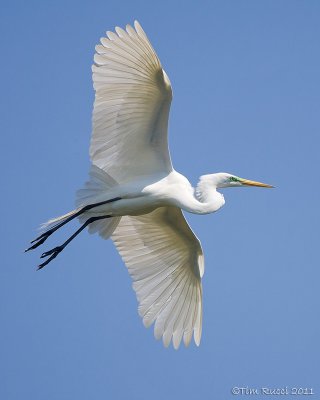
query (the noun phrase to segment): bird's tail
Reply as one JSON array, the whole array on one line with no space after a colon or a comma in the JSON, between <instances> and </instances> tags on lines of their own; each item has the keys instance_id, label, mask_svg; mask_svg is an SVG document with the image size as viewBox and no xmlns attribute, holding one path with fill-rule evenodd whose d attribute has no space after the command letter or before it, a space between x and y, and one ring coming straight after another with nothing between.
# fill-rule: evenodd
<instances>
[{"instance_id":1,"label":"bird's tail","mask_svg":"<svg viewBox=\"0 0 320 400\"><path fill-rule=\"evenodd\" d=\"M84 206L101 202L102 196L106 199L106 195L113 188L119 184L115 181L111 176L101 169L94 165L92 165L89 173L90 179L85 183L84 187L76 192L76 204L77 208L63 215L51 219L41 225L41 230L46 231L56 225L61 223L80 211ZM121 217L114 217L102 220L91 223L88 227L89 233L94 233L98 232L103 238L108 239L112 234L120 222ZM103 213L99 212L94 207L78 216L80 222L84 223L91 217L103 215Z\"/></svg>"},{"instance_id":2,"label":"bird's tail","mask_svg":"<svg viewBox=\"0 0 320 400\"><path fill-rule=\"evenodd\" d=\"M108 192L110 192L110 199L112 191L118 184L108 173L92 164L89 174L90 179L85 183L84 187L76 192L76 203L77 209L72 212L76 212L85 205L97 203L105 199ZM112 234L120 222L121 217L114 217L102 220L91 223L88 227L89 234L98 232L101 237L108 239ZM79 216L80 223L84 223L89 217L103 215L94 208ZM62 217L66 217L67 215Z\"/></svg>"},{"instance_id":3,"label":"bird's tail","mask_svg":"<svg viewBox=\"0 0 320 400\"><path fill-rule=\"evenodd\" d=\"M55 217L51 219L46 222L41 224L40 229L42 231L46 231L56 225L62 222L67 219L73 215L78 212L79 209L75 209L61 216Z\"/></svg>"}]
</instances>

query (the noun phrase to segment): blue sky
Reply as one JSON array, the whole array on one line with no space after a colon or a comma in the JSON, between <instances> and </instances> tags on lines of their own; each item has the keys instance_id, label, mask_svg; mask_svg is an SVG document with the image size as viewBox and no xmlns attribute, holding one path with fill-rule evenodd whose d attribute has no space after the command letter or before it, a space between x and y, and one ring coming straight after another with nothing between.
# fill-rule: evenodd
<instances>
[{"instance_id":1,"label":"blue sky","mask_svg":"<svg viewBox=\"0 0 320 400\"><path fill-rule=\"evenodd\" d=\"M1 68L2 196L1 242L3 246L0 284L1 308L0 398L8 400L131 399L232 399L240 397L231 394L232 387L269 388L296 387L311 388L319 396L319 180L320 77L319 26L320 5L319 1L160 1L56 1L3 2L0 25L2 56ZM52 264L36 273L40 250L24 255L22 251L34 236L39 223L74 208L74 193L86 179L89 166L88 152L93 94L90 69L95 45L106 31L139 19L152 42L173 85L174 97L170 120L170 146L175 168L195 183L201 174L225 171L247 178L275 184L276 190L248 189L225 189L226 206L215 215L187 217L201 241L205 252L206 270L203 281L204 303L203 337L200 348L165 349L141 323L128 274L112 243L84 232ZM46 248L59 244L77 227L76 223L51 239Z\"/></svg>"}]
</instances>

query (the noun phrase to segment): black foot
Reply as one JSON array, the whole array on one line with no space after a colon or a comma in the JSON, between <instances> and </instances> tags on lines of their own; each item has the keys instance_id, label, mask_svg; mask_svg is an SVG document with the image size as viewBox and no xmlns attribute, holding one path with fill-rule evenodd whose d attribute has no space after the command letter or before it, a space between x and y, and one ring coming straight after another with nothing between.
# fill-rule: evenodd
<instances>
[{"instance_id":1,"label":"black foot","mask_svg":"<svg viewBox=\"0 0 320 400\"><path fill-rule=\"evenodd\" d=\"M57 255L65 248L62 246L58 246L48 251L43 253L41 256L41 258L44 258L50 255L52 256L47 259L47 260L38 266L38 270L41 269L49 263L55 258L57 257Z\"/></svg>"},{"instance_id":2,"label":"black foot","mask_svg":"<svg viewBox=\"0 0 320 400\"><path fill-rule=\"evenodd\" d=\"M49 236L53 233L51 230L45 232L35 239L30 242L31 244L33 243L35 243L24 251L26 252L32 250L36 248L45 242Z\"/></svg>"},{"instance_id":3,"label":"black foot","mask_svg":"<svg viewBox=\"0 0 320 400\"><path fill-rule=\"evenodd\" d=\"M42 253L41 257L39 258L44 258L54 253L58 253L57 254L61 252L62 251L64 247L60 246L58 246L46 252Z\"/></svg>"}]
</instances>

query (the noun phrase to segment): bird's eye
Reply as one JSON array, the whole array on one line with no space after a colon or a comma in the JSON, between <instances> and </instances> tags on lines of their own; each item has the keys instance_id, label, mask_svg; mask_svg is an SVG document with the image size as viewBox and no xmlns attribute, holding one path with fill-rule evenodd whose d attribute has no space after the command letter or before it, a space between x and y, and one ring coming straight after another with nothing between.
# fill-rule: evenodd
<instances>
[{"instance_id":1,"label":"bird's eye","mask_svg":"<svg viewBox=\"0 0 320 400\"><path fill-rule=\"evenodd\" d=\"M238 179L234 177L231 177L229 178L230 182L238 182Z\"/></svg>"}]
</instances>

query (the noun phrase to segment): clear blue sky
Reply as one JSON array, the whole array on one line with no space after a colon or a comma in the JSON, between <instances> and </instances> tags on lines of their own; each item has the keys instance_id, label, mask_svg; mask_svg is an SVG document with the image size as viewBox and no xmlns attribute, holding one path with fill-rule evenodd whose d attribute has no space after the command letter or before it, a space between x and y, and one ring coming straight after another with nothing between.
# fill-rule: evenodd
<instances>
[{"instance_id":1,"label":"clear blue sky","mask_svg":"<svg viewBox=\"0 0 320 400\"><path fill-rule=\"evenodd\" d=\"M320 60L319 49L320 27L320 2L315 0L205 1L30 1L2 1L1 24L1 115L2 175L0 301L1 313L0 398L4 400L170 399L236 399L230 392L233 386L256 388L311 387L320 399L319 328L319 202ZM74 194L86 178L89 165L88 149L93 95L90 70L95 45L106 31L135 20L139 20L152 42L173 85L174 99L170 121L170 145L175 168L195 183L200 174L224 171L276 185L274 190L250 189L225 189L226 206L211 216L188 216L189 221L202 242L205 253L206 270L203 282L204 304L203 338L200 348L165 349L141 323L128 274L112 243L84 232L52 263L42 271L36 272L40 251L26 254L22 251L34 236L39 223L73 208ZM77 227L76 223L51 239L45 249L60 243Z\"/></svg>"}]
</instances>

